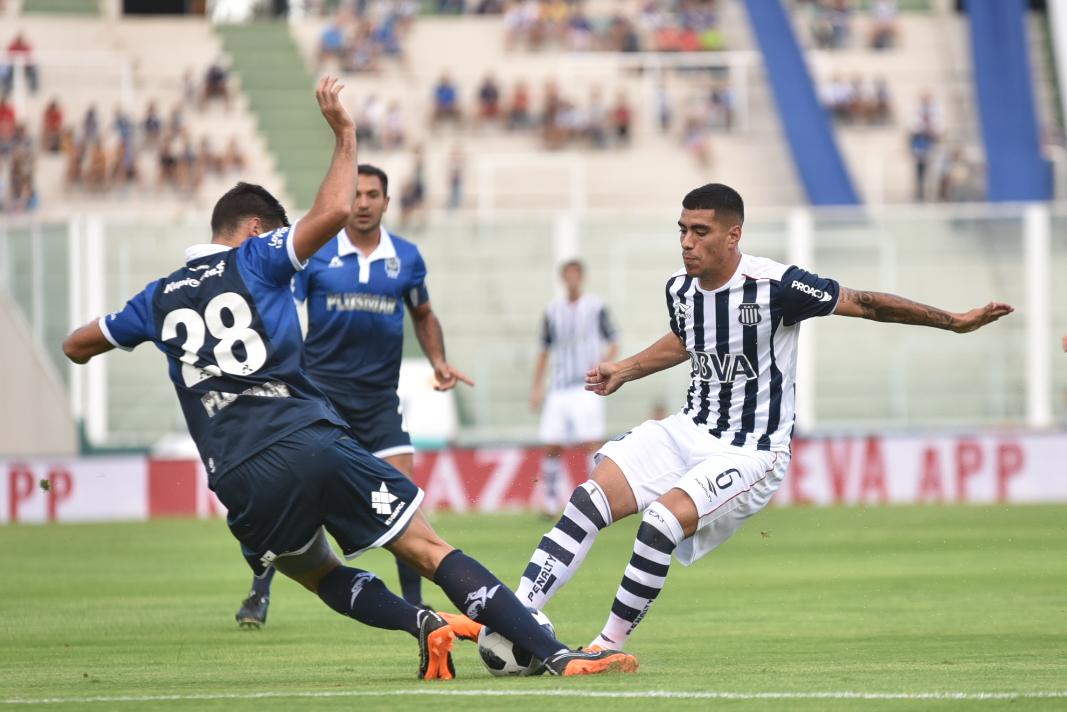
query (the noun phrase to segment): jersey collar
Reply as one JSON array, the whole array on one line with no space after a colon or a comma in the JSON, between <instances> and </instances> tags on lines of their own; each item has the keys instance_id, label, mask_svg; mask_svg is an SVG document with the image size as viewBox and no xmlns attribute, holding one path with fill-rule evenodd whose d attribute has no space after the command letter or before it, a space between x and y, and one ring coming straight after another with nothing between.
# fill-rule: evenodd
<instances>
[{"instance_id":1,"label":"jersey collar","mask_svg":"<svg viewBox=\"0 0 1067 712\"><path fill-rule=\"evenodd\" d=\"M185 251L185 259L186 263L201 259L205 257L220 253L230 251L231 247L222 245L215 243L204 243L190 246Z\"/></svg>"},{"instance_id":2,"label":"jersey collar","mask_svg":"<svg viewBox=\"0 0 1067 712\"><path fill-rule=\"evenodd\" d=\"M378 260L393 258L397 256L394 244L391 237L383 225L380 229L380 240L379 244L373 252L365 259L360 255L360 261L369 263ZM337 237L338 247L338 256L343 257L353 254L359 254L359 252L351 242L345 229L342 229Z\"/></svg>"}]
</instances>

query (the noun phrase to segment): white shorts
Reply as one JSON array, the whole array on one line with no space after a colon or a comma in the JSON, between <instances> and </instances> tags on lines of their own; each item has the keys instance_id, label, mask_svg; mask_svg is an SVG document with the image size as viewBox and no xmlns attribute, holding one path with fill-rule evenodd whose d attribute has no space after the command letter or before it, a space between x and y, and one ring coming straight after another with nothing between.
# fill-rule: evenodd
<instances>
[{"instance_id":1,"label":"white shorts","mask_svg":"<svg viewBox=\"0 0 1067 712\"><path fill-rule=\"evenodd\" d=\"M639 512L643 511L672 488L683 489L694 502L700 517L696 533L681 543L674 554L681 563L688 565L715 549L736 532L745 520L765 507L783 480L789 461L788 454L738 448L711 435L685 414L677 413L665 419L646 421L625 435L604 445L598 454L609 458L618 465L635 495Z\"/></svg>"},{"instance_id":2,"label":"white shorts","mask_svg":"<svg viewBox=\"0 0 1067 712\"><path fill-rule=\"evenodd\" d=\"M601 441L605 438L605 407L603 398L579 386L549 391L545 400L541 418L539 436L542 443L552 445L569 445Z\"/></svg>"}]
</instances>

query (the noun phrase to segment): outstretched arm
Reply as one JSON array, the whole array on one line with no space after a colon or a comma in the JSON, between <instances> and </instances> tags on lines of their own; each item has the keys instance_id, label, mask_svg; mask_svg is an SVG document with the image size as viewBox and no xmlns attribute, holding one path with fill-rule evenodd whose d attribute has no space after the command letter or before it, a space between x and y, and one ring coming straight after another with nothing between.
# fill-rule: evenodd
<instances>
[{"instance_id":1,"label":"outstretched arm","mask_svg":"<svg viewBox=\"0 0 1067 712\"><path fill-rule=\"evenodd\" d=\"M99 320L95 319L71 332L62 344L63 351L69 360L77 364L85 364L93 357L111 350L115 347L107 340L99 324Z\"/></svg>"},{"instance_id":2,"label":"outstretched arm","mask_svg":"<svg viewBox=\"0 0 1067 712\"><path fill-rule=\"evenodd\" d=\"M452 367L446 360L442 327L439 320L432 310L428 301L410 309L415 333L421 347L434 369L436 381L435 389L441 391L451 390L459 381L473 387L474 383L469 377Z\"/></svg>"},{"instance_id":3,"label":"outstretched arm","mask_svg":"<svg viewBox=\"0 0 1067 712\"><path fill-rule=\"evenodd\" d=\"M604 362L587 372L586 381L586 389L600 395L608 395L616 391L626 382L633 381L674 366L687 360L688 356L684 343L673 332L669 332L644 350L633 356L618 362Z\"/></svg>"},{"instance_id":4,"label":"outstretched arm","mask_svg":"<svg viewBox=\"0 0 1067 712\"><path fill-rule=\"evenodd\" d=\"M841 287L840 296L834 314L863 318L875 321L927 326L963 333L974 331L1013 312L1015 308L1005 303L991 302L982 307L961 313L950 312L926 305L892 294L857 290Z\"/></svg>"},{"instance_id":5,"label":"outstretched arm","mask_svg":"<svg viewBox=\"0 0 1067 712\"><path fill-rule=\"evenodd\" d=\"M357 146L354 121L340 100L339 95L343 86L336 79L327 76L320 80L316 89L316 97L320 110L335 136L335 147L330 165L317 194L313 206L301 220L293 238L294 253L301 262L305 262L327 242L334 237L347 221L355 198L357 178Z\"/></svg>"}]
</instances>

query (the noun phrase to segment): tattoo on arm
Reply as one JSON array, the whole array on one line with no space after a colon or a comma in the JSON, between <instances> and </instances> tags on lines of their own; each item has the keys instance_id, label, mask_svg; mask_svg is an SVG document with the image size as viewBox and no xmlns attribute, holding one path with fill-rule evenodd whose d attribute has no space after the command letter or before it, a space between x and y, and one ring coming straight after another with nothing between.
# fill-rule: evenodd
<instances>
[{"instance_id":1,"label":"tattoo on arm","mask_svg":"<svg viewBox=\"0 0 1067 712\"><path fill-rule=\"evenodd\" d=\"M949 330L954 328L956 321L955 315L949 312L895 295L886 293L854 290L842 287L841 300L847 302L845 313L875 321L927 326Z\"/></svg>"}]
</instances>

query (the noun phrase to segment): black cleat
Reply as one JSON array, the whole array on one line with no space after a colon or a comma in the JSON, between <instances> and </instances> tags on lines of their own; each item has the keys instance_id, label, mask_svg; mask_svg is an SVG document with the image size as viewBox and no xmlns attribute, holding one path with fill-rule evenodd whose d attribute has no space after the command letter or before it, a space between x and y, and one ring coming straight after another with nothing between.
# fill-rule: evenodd
<instances>
[{"instance_id":1,"label":"black cleat","mask_svg":"<svg viewBox=\"0 0 1067 712\"><path fill-rule=\"evenodd\" d=\"M636 672L638 668L638 662L635 656L616 650L580 650L576 651L564 650L549 658L544 664L548 672L553 675L560 676L586 675L616 672L631 673Z\"/></svg>"},{"instance_id":2,"label":"black cleat","mask_svg":"<svg viewBox=\"0 0 1067 712\"><path fill-rule=\"evenodd\" d=\"M418 674L419 679L427 680L432 679L455 679L456 673L451 654L455 636L449 624L435 612L423 610L418 613L418 634L420 658Z\"/></svg>"},{"instance_id":3,"label":"black cleat","mask_svg":"<svg viewBox=\"0 0 1067 712\"><path fill-rule=\"evenodd\" d=\"M269 597L252 591L242 603L235 617L240 629L260 629L266 622L269 604Z\"/></svg>"}]
</instances>

